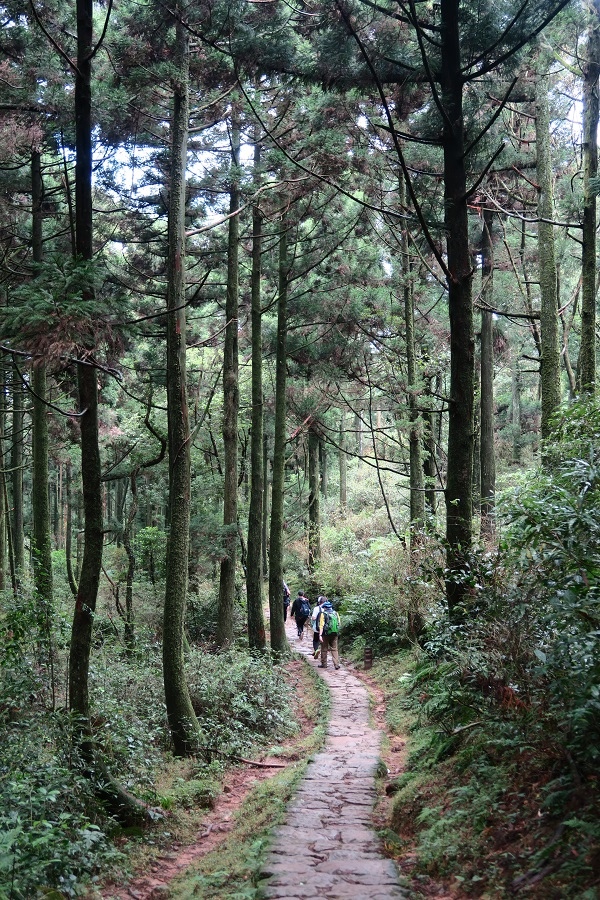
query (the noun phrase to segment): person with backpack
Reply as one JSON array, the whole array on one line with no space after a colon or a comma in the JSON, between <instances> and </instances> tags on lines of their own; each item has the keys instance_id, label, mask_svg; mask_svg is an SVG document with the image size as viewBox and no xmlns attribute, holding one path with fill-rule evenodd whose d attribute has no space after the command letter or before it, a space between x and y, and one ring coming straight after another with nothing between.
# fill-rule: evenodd
<instances>
[{"instance_id":1,"label":"person with backpack","mask_svg":"<svg viewBox=\"0 0 600 900\"><path fill-rule=\"evenodd\" d=\"M304 635L304 626L311 613L310 602L303 590L299 590L298 594L293 603L291 609L291 616L295 618L298 632L298 637L302 642Z\"/></svg>"},{"instance_id":2,"label":"person with backpack","mask_svg":"<svg viewBox=\"0 0 600 900\"><path fill-rule=\"evenodd\" d=\"M327 668L327 655L329 649L336 671L340 668L338 648L338 638L341 622L339 614L334 610L330 601L324 596L318 616L317 621L321 651L321 661L318 667Z\"/></svg>"},{"instance_id":3,"label":"person with backpack","mask_svg":"<svg viewBox=\"0 0 600 900\"><path fill-rule=\"evenodd\" d=\"M283 597L284 619L284 623L287 619L288 610L290 603L290 590L288 586L284 580L283 582Z\"/></svg>"},{"instance_id":4,"label":"person with backpack","mask_svg":"<svg viewBox=\"0 0 600 900\"><path fill-rule=\"evenodd\" d=\"M315 660L320 654L320 643L319 628L317 622L321 607L322 602L327 598L321 595L317 598L317 602L311 613L311 623L313 631L313 653Z\"/></svg>"}]
</instances>

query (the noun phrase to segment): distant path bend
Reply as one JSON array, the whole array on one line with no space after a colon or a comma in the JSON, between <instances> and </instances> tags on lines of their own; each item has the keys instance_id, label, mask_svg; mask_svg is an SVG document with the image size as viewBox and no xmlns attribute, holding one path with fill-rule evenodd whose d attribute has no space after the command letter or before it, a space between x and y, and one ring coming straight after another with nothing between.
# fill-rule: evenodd
<instances>
[{"instance_id":1,"label":"distant path bend","mask_svg":"<svg viewBox=\"0 0 600 900\"><path fill-rule=\"evenodd\" d=\"M308 766L305 778L288 807L285 823L276 830L274 840L263 871L262 891L269 900L296 900L319 897L323 900L387 900L408 897L400 887L395 864L383 855L379 840L371 825L371 815L376 794L374 778L379 756L381 733L369 724L369 698L363 683L344 667L336 672L330 659L328 669L317 669L331 691L332 709L326 746ZM287 625L289 642L317 668L318 662L312 658L312 632L306 634L303 642L297 641L294 621Z\"/></svg>"}]
</instances>

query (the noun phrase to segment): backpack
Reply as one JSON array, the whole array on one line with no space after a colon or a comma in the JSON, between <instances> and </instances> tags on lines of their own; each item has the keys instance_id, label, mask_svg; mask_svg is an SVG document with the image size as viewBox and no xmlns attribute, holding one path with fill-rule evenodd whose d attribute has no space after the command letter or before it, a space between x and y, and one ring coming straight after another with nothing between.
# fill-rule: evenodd
<instances>
[{"instance_id":1,"label":"backpack","mask_svg":"<svg viewBox=\"0 0 600 900\"><path fill-rule=\"evenodd\" d=\"M300 605L299 614L302 617L307 618L311 615L311 610L309 602L305 599L303 599Z\"/></svg>"},{"instance_id":2,"label":"backpack","mask_svg":"<svg viewBox=\"0 0 600 900\"><path fill-rule=\"evenodd\" d=\"M331 611L321 610L324 617L323 632L324 635L333 634L338 634L340 626L339 614L334 610Z\"/></svg>"}]
</instances>

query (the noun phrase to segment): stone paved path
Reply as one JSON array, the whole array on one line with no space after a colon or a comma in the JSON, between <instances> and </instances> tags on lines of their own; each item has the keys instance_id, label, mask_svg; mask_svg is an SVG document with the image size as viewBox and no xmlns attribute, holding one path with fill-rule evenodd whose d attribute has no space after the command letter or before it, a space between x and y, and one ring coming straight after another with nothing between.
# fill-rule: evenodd
<instances>
[{"instance_id":1,"label":"stone paved path","mask_svg":"<svg viewBox=\"0 0 600 900\"><path fill-rule=\"evenodd\" d=\"M328 669L316 669L327 683L332 695L332 708L326 746L309 765L305 778L288 808L285 824L278 828L263 873L265 880L261 885L267 898L274 900L299 900L303 898L322 898L328 900L383 900L407 897L399 886L397 871L393 862L383 856L378 838L369 824L375 796L374 776L379 756L380 732L369 725L369 700L367 692L360 680L344 668L335 671L330 658ZM287 625L289 641L316 667L319 663L312 658L312 631L299 643L294 622Z\"/></svg>"}]
</instances>

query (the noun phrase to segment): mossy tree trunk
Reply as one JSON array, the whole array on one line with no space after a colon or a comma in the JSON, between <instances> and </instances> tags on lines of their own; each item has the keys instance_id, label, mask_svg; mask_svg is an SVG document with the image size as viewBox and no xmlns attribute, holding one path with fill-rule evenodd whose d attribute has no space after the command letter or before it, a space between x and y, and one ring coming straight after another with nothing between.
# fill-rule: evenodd
<instances>
[{"instance_id":1,"label":"mossy tree trunk","mask_svg":"<svg viewBox=\"0 0 600 900\"><path fill-rule=\"evenodd\" d=\"M32 496L33 539L32 554L35 587L40 614L47 623L50 619L53 601L53 590L51 544L51 529L48 487L49 478L48 465L48 408L46 404L46 365L41 361L34 366L32 376L32 406L32 468L33 474ZM33 151L32 156L32 256L35 264L42 263L42 203L43 189L41 167L41 159L39 151Z\"/></svg>"},{"instance_id":2,"label":"mossy tree trunk","mask_svg":"<svg viewBox=\"0 0 600 900\"><path fill-rule=\"evenodd\" d=\"M173 84L173 108L171 128L171 154L168 229L167 293L167 380L169 479L169 530L166 567L166 585L163 624L163 671L167 714L175 755L182 756L192 754L198 747L199 727L192 705L185 677L184 656L184 630L188 580L191 474L190 469L190 441L186 373L185 253L185 202L189 113L189 35L181 22L177 19L175 62L177 74Z\"/></svg>"},{"instance_id":3,"label":"mossy tree trunk","mask_svg":"<svg viewBox=\"0 0 600 900\"><path fill-rule=\"evenodd\" d=\"M270 635L271 649L277 652L285 652L287 648L283 614L283 548L286 424L286 355L288 272L288 249L287 220L284 215L280 224L279 251L278 305L277 330L274 445L273 455L269 555L269 591Z\"/></svg>"},{"instance_id":4,"label":"mossy tree trunk","mask_svg":"<svg viewBox=\"0 0 600 900\"><path fill-rule=\"evenodd\" d=\"M339 437L339 502L340 510L345 513L347 505L347 459L346 446L347 438L345 428L345 414L342 412L340 420Z\"/></svg>"},{"instance_id":5,"label":"mossy tree trunk","mask_svg":"<svg viewBox=\"0 0 600 900\"><path fill-rule=\"evenodd\" d=\"M550 119L548 95L549 89L549 77L544 74L538 74L536 81L536 166L538 189L538 241L539 275L541 303L540 314L541 336L541 368L540 373L541 395L541 431L542 443L550 437L552 416L559 410L561 399L560 372L560 351L557 276L553 219L554 215L553 180L550 144Z\"/></svg>"},{"instance_id":6,"label":"mossy tree trunk","mask_svg":"<svg viewBox=\"0 0 600 900\"><path fill-rule=\"evenodd\" d=\"M589 0L586 57L584 68L583 99L583 158L584 190L582 248L582 282L581 337L578 370L579 389L588 394L595 393L596 365L596 304L597 282L596 240L597 218L596 189L594 182L598 173L598 149L597 136L599 116L600 30L600 0Z\"/></svg>"},{"instance_id":7,"label":"mossy tree trunk","mask_svg":"<svg viewBox=\"0 0 600 900\"><path fill-rule=\"evenodd\" d=\"M252 397L250 465L250 500L248 516L247 563L246 576L248 637L249 648L265 650L266 640L263 607L262 523L265 492L263 457L264 434L263 423L262 352L261 268L262 234L262 214L257 203L253 209L252 242L251 307L252 341ZM260 164L260 146L257 139L254 149L254 164L256 177Z\"/></svg>"},{"instance_id":8,"label":"mossy tree trunk","mask_svg":"<svg viewBox=\"0 0 600 900\"><path fill-rule=\"evenodd\" d=\"M448 417L448 435L446 497L447 568L450 574L446 581L446 597L451 618L461 618L458 609L465 597L466 585L457 573L464 571L472 543L472 502L474 350L472 287L472 270L469 240L464 135L463 92L459 28L459 0L441 0L441 97L444 110L442 133L444 164L444 218L446 235L448 299L450 323L450 391Z\"/></svg>"},{"instance_id":9,"label":"mossy tree trunk","mask_svg":"<svg viewBox=\"0 0 600 900\"><path fill-rule=\"evenodd\" d=\"M217 630L216 639L219 646L224 647L233 642L233 614L235 598L235 579L238 535L237 529L238 448L239 374L238 347L239 263L239 216L234 214L240 206L239 177L240 129L237 112L233 109L231 119L231 157L230 214L228 235L227 276L225 318L226 322L223 365L223 408L224 484L223 492L224 555L221 563Z\"/></svg>"},{"instance_id":10,"label":"mossy tree trunk","mask_svg":"<svg viewBox=\"0 0 600 900\"><path fill-rule=\"evenodd\" d=\"M483 534L490 535L494 532L495 488L494 409L494 388L493 384L494 372L493 327L493 285L494 257L492 231L493 225L493 211L485 209L482 236L481 346L480 421L481 530Z\"/></svg>"},{"instance_id":11,"label":"mossy tree trunk","mask_svg":"<svg viewBox=\"0 0 600 900\"><path fill-rule=\"evenodd\" d=\"M262 577L267 578L269 571L269 546L270 497L269 446L268 434L264 433L263 438L263 455L262 460L264 492L263 497L262 524ZM263 430L264 428L264 416L263 418Z\"/></svg>"},{"instance_id":12,"label":"mossy tree trunk","mask_svg":"<svg viewBox=\"0 0 600 900\"><path fill-rule=\"evenodd\" d=\"M320 560L321 555L320 538L319 459L319 434L312 424L308 432L309 478L308 525L308 572L313 573Z\"/></svg>"},{"instance_id":13,"label":"mossy tree trunk","mask_svg":"<svg viewBox=\"0 0 600 900\"><path fill-rule=\"evenodd\" d=\"M72 486L72 467L71 460L67 458L65 466L66 507L66 523L65 546L67 577L72 594L76 597L78 589L72 563L72 513L73 509Z\"/></svg>"},{"instance_id":14,"label":"mossy tree trunk","mask_svg":"<svg viewBox=\"0 0 600 900\"><path fill-rule=\"evenodd\" d=\"M23 452L24 410L25 396L23 386L15 366L13 370L12 387L12 442L11 446L12 518L13 551L15 568L19 579L24 566L24 521L23 498L23 467L24 459Z\"/></svg>"},{"instance_id":15,"label":"mossy tree trunk","mask_svg":"<svg viewBox=\"0 0 600 900\"><path fill-rule=\"evenodd\" d=\"M78 390L80 414L81 468L83 497L84 539L82 562L72 628L69 659L69 697L71 711L76 715L80 728L82 751L89 762L93 761L93 749L89 719L89 664L91 648L93 620L96 606L103 551L103 525L98 413L97 373L93 366L82 362L77 365ZM76 203L75 224L76 255L79 260L91 261L93 257L92 181L91 59L93 36L93 0L77 0L77 69L75 83L76 171L75 199ZM84 299L89 303L94 299L87 284L84 288Z\"/></svg>"}]
</instances>

